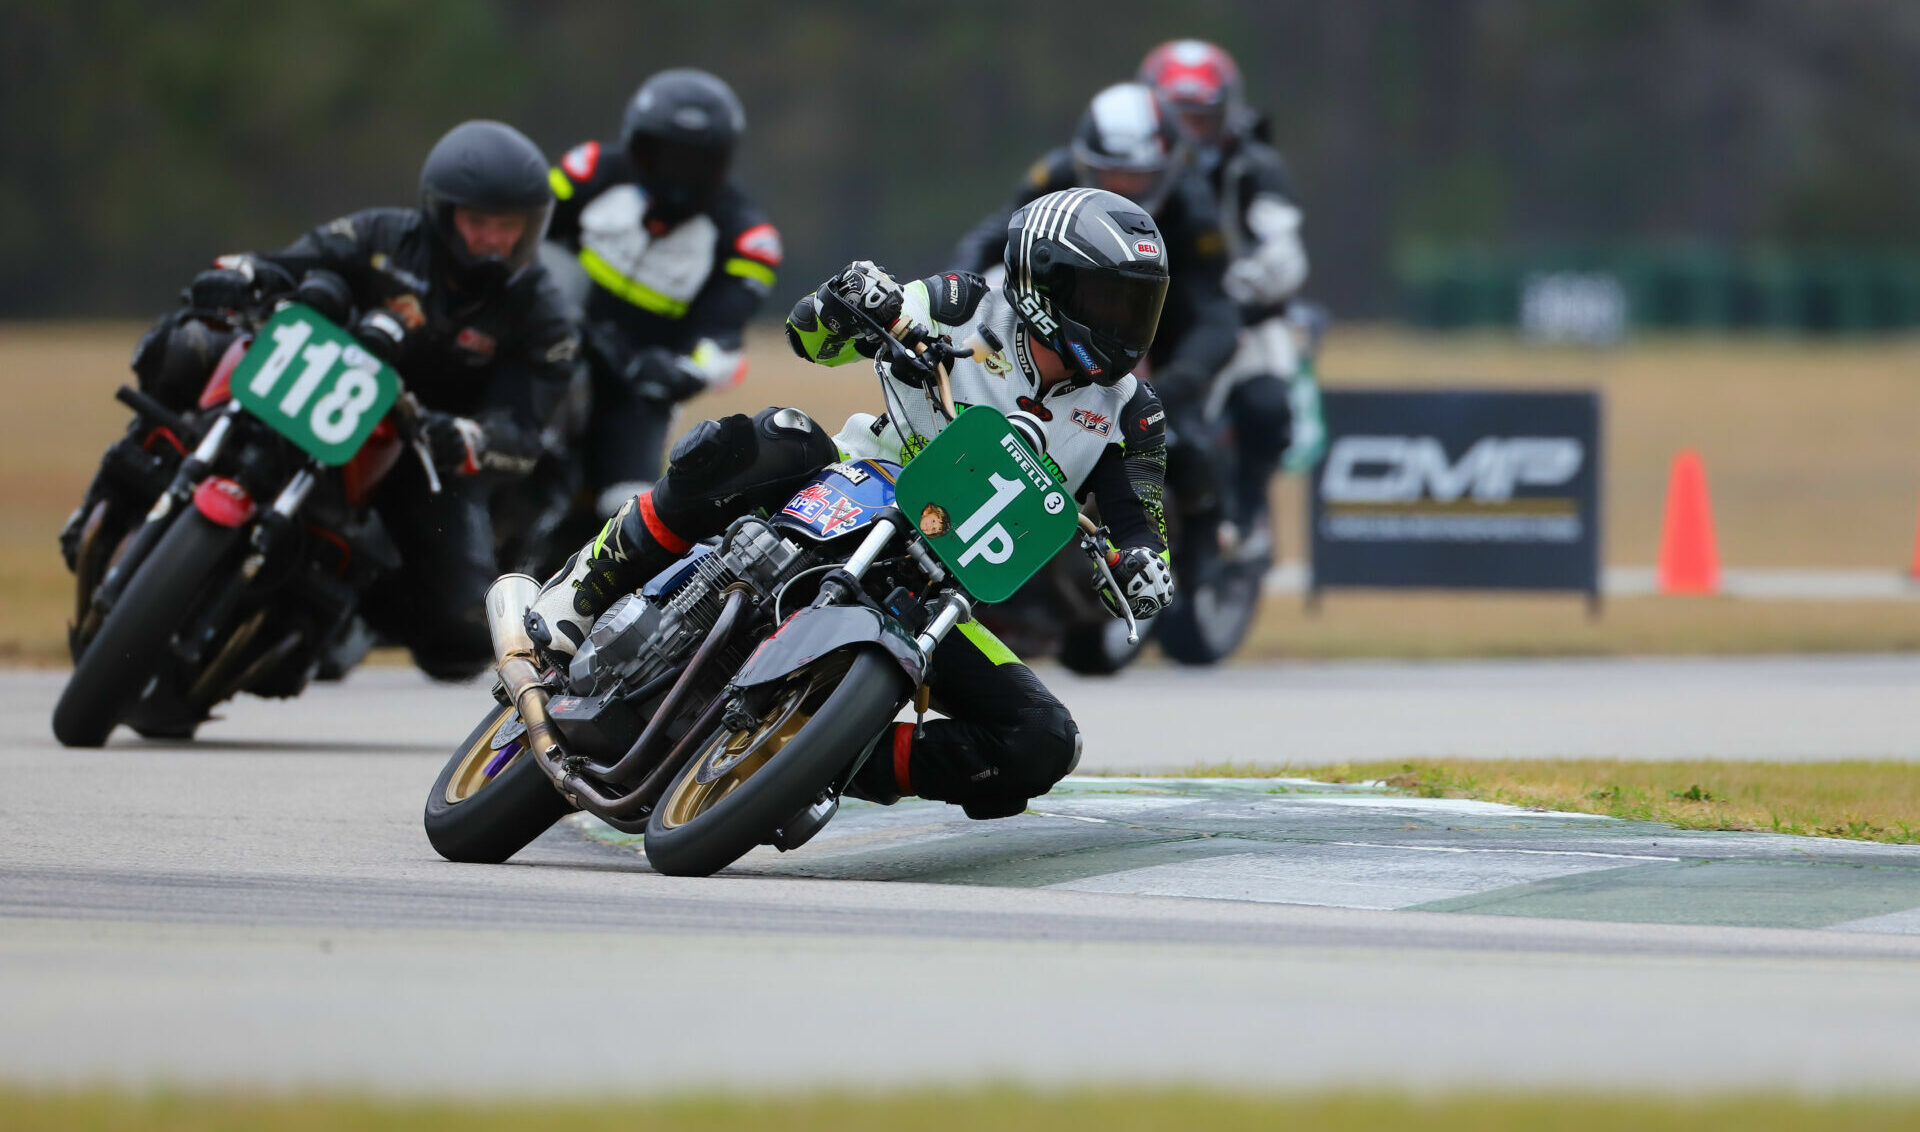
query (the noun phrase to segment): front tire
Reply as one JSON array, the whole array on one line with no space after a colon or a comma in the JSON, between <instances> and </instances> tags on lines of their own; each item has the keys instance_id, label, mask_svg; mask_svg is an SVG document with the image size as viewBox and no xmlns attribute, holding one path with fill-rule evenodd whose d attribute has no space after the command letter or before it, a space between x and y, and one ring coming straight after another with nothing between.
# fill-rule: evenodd
<instances>
[{"instance_id":1,"label":"front tire","mask_svg":"<svg viewBox=\"0 0 1920 1132\"><path fill-rule=\"evenodd\" d=\"M425 808L424 823L429 841L442 857L455 862L497 864L511 858L574 808L554 787L524 744L524 729L517 738L509 732L520 723L517 710L497 705L461 743L432 786Z\"/></svg>"},{"instance_id":2,"label":"front tire","mask_svg":"<svg viewBox=\"0 0 1920 1132\"><path fill-rule=\"evenodd\" d=\"M175 521L138 568L109 615L78 657L75 668L53 711L52 726L56 739L67 747L100 747L169 658L168 643L193 612L203 592L227 579L223 563L240 539L241 531L216 524L190 508Z\"/></svg>"},{"instance_id":3,"label":"front tire","mask_svg":"<svg viewBox=\"0 0 1920 1132\"><path fill-rule=\"evenodd\" d=\"M912 691L908 677L891 657L875 648L862 647L842 676L832 676L832 654L794 676L752 732L737 732L722 726L699 748L666 791L649 818L643 845L650 864L661 874L680 876L710 876L772 837L774 831L821 795L871 739L887 726Z\"/></svg>"}]
</instances>

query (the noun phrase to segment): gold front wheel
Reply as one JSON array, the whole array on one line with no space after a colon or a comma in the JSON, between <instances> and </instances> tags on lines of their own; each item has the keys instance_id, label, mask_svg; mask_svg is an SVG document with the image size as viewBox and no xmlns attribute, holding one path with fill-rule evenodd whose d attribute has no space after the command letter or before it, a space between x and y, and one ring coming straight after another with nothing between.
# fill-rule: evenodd
<instances>
[{"instance_id":1,"label":"gold front wheel","mask_svg":"<svg viewBox=\"0 0 1920 1132\"><path fill-rule=\"evenodd\" d=\"M685 825L712 808L760 770L806 726L814 712L847 671L845 659L821 665L792 680L750 730L720 730L695 755L690 767L679 776L655 813L662 828L672 829Z\"/></svg>"}]
</instances>

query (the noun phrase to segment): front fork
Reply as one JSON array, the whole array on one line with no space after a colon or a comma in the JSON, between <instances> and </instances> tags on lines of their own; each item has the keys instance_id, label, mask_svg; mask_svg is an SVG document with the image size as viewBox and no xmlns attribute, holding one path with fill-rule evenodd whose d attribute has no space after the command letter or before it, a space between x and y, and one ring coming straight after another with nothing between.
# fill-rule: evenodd
<instances>
[{"instance_id":1,"label":"front fork","mask_svg":"<svg viewBox=\"0 0 1920 1132\"><path fill-rule=\"evenodd\" d=\"M233 418L241 410L237 402L232 402L214 421L195 449L182 463L171 483L155 502L126 550L108 571L95 592L88 618L91 628L97 628L111 611L133 575L181 510L189 506L193 490L208 473L223 449L233 427Z\"/></svg>"},{"instance_id":2,"label":"front fork","mask_svg":"<svg viewBox=\"0 0 1920 1132\"><path fill-rule=\"evenodd\" d=\"M830 572L820 586L820 594L813 603L816 608L829 604L837 598L852 600L859 591L859 583L885 550L895 534L906 527L905 518L894 511L877 517L868 534L840 569ZM972 618L972 604L965 594L955 587L946 594L938 610L915 639L924 654L929 655L953 626ZM944 574L936 563L923 553L915 553L914 557L937 583Z\"/></svg>"}]
</instances>

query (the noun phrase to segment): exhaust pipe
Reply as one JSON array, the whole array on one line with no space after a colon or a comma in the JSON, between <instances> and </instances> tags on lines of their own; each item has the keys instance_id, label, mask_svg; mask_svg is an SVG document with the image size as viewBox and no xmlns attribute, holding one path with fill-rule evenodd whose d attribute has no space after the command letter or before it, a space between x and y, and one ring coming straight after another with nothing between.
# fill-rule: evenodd
<instances>
[{"instance_id":1,"label":"exhaust pipe","mask_svg":"<svg viewBox=\"0 0 1920 1132\"><path fill-rule=\"evenodd\" d=\"M549 776L558 783L563 773L558 761L567 754L546 710L548 692L540 685L533 644L525 630L525 614L540 591L540 582L525 574L509 574L499 577L486 593L486 612L498 674L526 729L526 743Z\"/></svg>"}]
</instances>

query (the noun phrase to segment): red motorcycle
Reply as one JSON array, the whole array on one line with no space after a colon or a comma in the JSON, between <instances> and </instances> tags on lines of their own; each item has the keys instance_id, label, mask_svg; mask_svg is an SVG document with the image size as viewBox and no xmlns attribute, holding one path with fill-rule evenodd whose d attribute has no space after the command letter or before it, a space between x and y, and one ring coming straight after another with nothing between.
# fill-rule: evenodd
<instances>
[{"instance_id":1,"label":"red motorcycle","mask_svg":"<svg viewBox=\"0 0 1920 1132\"><path fill-rule=\"evenodd\" d=\"M395 373L337 324L309 306L285 302L242 321L192 411L180 414L130 387L115 394L136 413L136 428L106 463L122 490L105 492L82 518L73 559L78 601L69 641L76 666L52 713L54 736L67 747L99 747L120 722L149 737L189 738L215 705L241 691L278 698L300 693L327 647L347 632L366 587L400 565L399 555L369 505L372 492L411 446L436 492L440 486L418 422L418 408ZM127 500L154 499L142 518Z\"/></svg>"}]
</instances>

